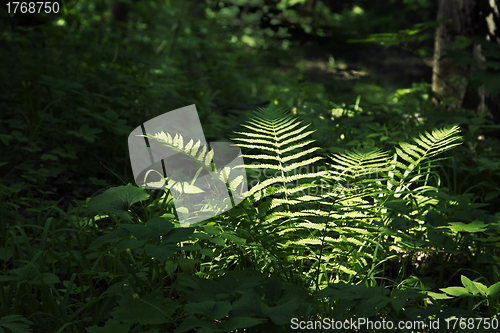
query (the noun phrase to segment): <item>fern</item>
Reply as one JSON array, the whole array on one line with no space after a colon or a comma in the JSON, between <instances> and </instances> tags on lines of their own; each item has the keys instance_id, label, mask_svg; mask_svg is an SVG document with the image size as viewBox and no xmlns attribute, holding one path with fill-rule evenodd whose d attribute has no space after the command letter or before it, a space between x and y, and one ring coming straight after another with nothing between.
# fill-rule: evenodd
<instances>
[{"instance_id":1,"label":"fern","mask_svg":"<svg viewBox=\"0 0 500 333\"><path fill-rule=\"evenodd\" d=\"M304 238L304 229L297 225L317 215L314 209L310 209L311 202L317 201L321 197L307 192L319 188L320 176L325 175L326 171L309 171L309 167L316 167L315 163L324 158L320 157L307 157L320 148L310 146L314 141L306 138L315 131L308 129L309 125L304 125L288 114L282 109L275 106L258 110L247 124L243 125L250 132L235 132L241 136L234 139L240 148L248 150L252 153L243 154L244 158L254 161L263 161L258 164L248 164L243 167L255 174L265 171L265 175L273 174L266 179L259 179L259 183L252 187L248 193L248 200L257 212L248 214L247 224L244 229L254 241L248 244L254 244L254 253L270 253L267 258L259 257L259 269L284 275L289 281L298 278L291 273L287 275L287 267L293 264L285 259L300 256L304 253L305 246L299 243L291 244L292 241ZM307 168L306 172L300 172L301 168Z\"/></svg>"},{"instance_id":2,"label":"fern","mask_svg":"<svg viewBox=\"0 0 500 333\"><path fill-rule=\"evenodd\" d=\"M162 131L153 135L149 134L143 136L149 139L158 141L163 145L173 150L191 158L197 163L201 166L201 168L208 172L213 172L211 164L213 156L213 150L208 150L205 144L200 151L201 139L195 142L191 139L185 146L183 138L180 134L176 134L173 138L170 133L166 133Z\"/></svg>"},{"instance_id":3,"label":"fern","mask_svg":"<svg viewBox=\"0 0 500 333\"><path fill-rule=\"evenodd\" d=\"M153 135L145 135L145 137L158 141L163 145L190 158L195 162L200 165L200 169L196 176L203 170L208 173L216 172L215 177L225 183L229 183L231 190L236 192L237 188L243 183L244 177L240 175L231 179L230 175L232 170L230 167L224 166L220 169L213 163L214 153L214 149L209 149L204 145L200 150L201 141L199 140L195 142L191 139L185 146L183 138L180 134L177 134L173 137L168 133L162 131Z\"/></svg>"},{"instance_id":4,"label":"fern","mask_svg":"<svg viewBox=\"0 0 500 333\"><path fill-rule=\"evenodd\" d=\"M457 136L459 132L458 126L454 126L447 128L434 130L432 133L425 132L424 134L420 134L418 138L413 138L417 145L404 143L400 143L400 148L396 148L396 153L394 156L392 168L389 174L391 178L399 182L394 192L399 192L405 189L408 190L410 185L420 182L422 178L429 176L429 172L433 165L438 160L434 157L460 144L461 137ZM392 189L394 182L388 183L388 189ZM400 157L404 162L397 161L396 156ZM421 164L427 161L427 165L422 167Z\"/></svg>"},{"instance_id":5,"label":"fern","mask_svg":"<svg viewBox=\"0 0 500 333\"><path fill-rule=\"evenodd\" d=\"M264 176L245 194L247 199L234 220L221 217L220 221L233 223L234 230L239 237L246 239L245 251L241 251L242 262L252 262L258 270L277 273L289 281L318 288L337 280L372 279L375 271L375 262L388 251L390 237L410 238L402 233L392 232L387 226L394 218L401 216L410 219L423 215L432 202L425 193L436 188L429 185L429 180L438 155L460 144L457 126L422 134L414 139L415 144L401 143L393 154L374 148L364 148L330 156L329 170L314 169L324 157L312 156L319 148L311 146L314 141L307 138L314 132L280 108L274 106L256 111L253 118L244 126L248 131L235 132L240 136L233 140L246 152L242 157L258 163L237 166L258 175L264 170ZM243 190L244 176L231 176L235 169L222 167L218 171L213 162L214 152L201 146L201 141L185 143L181 136L161 132L149 137L194 160L200 165L200 170L211 173L225 183L233 193ZM308 260L313 263L299 278L293 273L298 261ZM400 212L393 209L396 204L407 207ZM204 210L214 209L209 205Z\"/></svg>"},{"instance_id":6,"label":"fern","mask_svg":"<svg viewBox=\"0 0 500 333\"><path fill-rule=\"evenodd\" d=\"M371 278L376 257L382 255L387 248L383 243L392 235L384 225L394 216L388 206L399 200L424 202L425 192L433 189L428 183L437 155L459 145L458 126L422 134L415 140L416 145L401 143L393 155L376 148L365 148L330 156L329 171L295 172L301 168L311 166L320 161L322 157L307 157L319 148L309 146L314 142L307 137L315 131L310 131L298 121L277 107L270 107L256 112L255 116L245 126L251 132L237 132L241 137L235 139L241 148L250 150L256 153L246 153L243 157L263 163L243 166L257 174L261 170L275 172L268 179L262 179L248 191L248 200L256 210L255 214L249 213L245 233L251 232L256 253L268 252L270 257L258 259L262 269L279 270L286 277L286 267L294 264L286 260L308 259L314 263L310 271L306 272L303 283L310 284L315 276L317 286L330 283L335 279ZM319 189L321 193L309 194L305 192ZM412 207L406 217L414 213Z\"/></svg>"},{"instance_id":7,"label":"fern","mask_svg":"<svg viewBox=\"0 0 500 333\"><path fill-rule=\"evenodd\" d=\"M382 255L388 247L378 245L392 235L386 228L386 224L399 216L411 220L426 214L422 203L430 203L429 198L425 196L425 192L438 189L428 185L431 169L438 160L436 156L460 144L459 130L457 126L453 127L422 134L414 139L417 145L402 143L396 148L396 152L391 160L388 153L378 149L368 148L331 156L331 170L325 178L330 185L328 195L324 196L321 204L339 213L332 216L338 221L340 214L342 223L336 222L337 226L342 226L342 230L337 229L337 233L346 235L351 248L355 247L357 252L370 253ZM396 204L406 208L397 212L388 207ZM407 239L409 237L401 233L397 235ZM362 267L357 267L356 272L362 272ZM335 233L335 227L326 234ZM331 190L339 187L343 192ZM372 235L378 235L376 242Z\"/></svg>"},{"instance_id":8,"label":"fern","mask_svg":"<svg viewBox=\"0 0 500 333\"><path fill-rule=\"evenodd\" d=\"M214 162L214 149L207 149L206 145L202 146L200 140L194 142L192 139L185 145L183 136L179 134L172 135L162 131L153 135L143 135L149 139L157 141L163 146L183 155L192 161L189 165L197 165L200 167L190 181L185 181L186 175L182 177L184 181L175 180L175 169L173 176L163 178L163 181L155 184L145 183L149 172L158 172L155 170L151 170L146 173L144 177L144 182L147 186L160 187L166 186L169 191L174 191L174 197L177 211L182 217L181 221L184 225L188 220L196 222L215 216L233 207L242 200L243 196L242 189L246 188L245 179L241 173L235 170L234 166L229 167L225 165L221 165L219 170ZM226 188L233 195L228 197L226 191L221 188L222 184L227 184ZM213 195L207 195L207 191L211 191ZM195 206L194 213L191 211Z\"/></svg>"},{"instance_id":9,"label":"fern","mask_svg":"<svg viewBox=\"0 0 500 333\"><path fill-rule=\"evenodd\" d=\"M291 172L305 166L312 165L323 157L314 157L294 162L321 148L315 147L308 148L302 151L296 151L311 144L315 140L301 140L315 131L306 131L309 125L298 127L301 123L287 114L281 109L277 107L270 107L266 109L260 109L245 127L254 132L236 132L244 137L232 139L241 142L237 144L240 148L255 149L264 152L260 154L246 154L242 157L254 160L266 160L270 163L252 164L243 166L248 169L258 170L262 169L275 171L275 175L263 181L251 188L248 194L256 202L275 194L283 194L284 198L274 201L272 207L286 204L288 209L300 202L308 200L306 195L298 195L293 201L291 197L309 188L317 186L316 184L298 182L305 179L316 178L325 172L319 172L295 173L290 176ZM273 190L268 190L272 184L281 184ZM293 182L297 182L295 186L286 186Z\"/></svg>"},{"instance_id":10,"label":"fern","mask_svg":"<svg viewBox=\"0 0 500 333\"><path fill-rule=\"evenodd\" d=\"M389 197L398 198L402 194L406 194L401 198L406 200L410 196L420 195L422 201L426 198L422 195L425 191L436 190L435 187L427 186L432 166L440 159L434 158L439 154L448 150L460 144L459 130L457 126L422 134L414 139L417 145L413 145L406 143L400 143L400 147L396 147L396 151L391 161L388 153L377 149L356 150L342 154L332 155L331 160L335 163L330 164L331 170L326 179L331 184L336 184L337 188L343 189L342 195L335 196L335 202L342 205L343 209L347 207L353 209L357 207L361 210L368 208L381 208L382 206L375 207L375 202L387 201ZM329 186L330 194L336 188ZM414 187L423 183L422 187Z\"/></svg>"}]
</instances>

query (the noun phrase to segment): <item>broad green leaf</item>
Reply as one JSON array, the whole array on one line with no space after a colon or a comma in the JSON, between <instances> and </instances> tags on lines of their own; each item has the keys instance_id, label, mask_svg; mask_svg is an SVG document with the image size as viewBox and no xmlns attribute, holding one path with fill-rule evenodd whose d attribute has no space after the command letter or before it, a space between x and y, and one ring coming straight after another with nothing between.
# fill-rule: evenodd
<instances>
[{"instance_id":1,"label":"broad green leaf","mask_svg":"<svg viewBox=\"0 0 500 333\"><path fill-rule=\"evenodd\" d=\"M232 307L230 302L224 301L219 301L221 302L216 302L215 305L210 313L210 317L211 317L217 320L221 319L227 316L231 310Z\"/></svg>"},{"instance_id":2,"label":"broad green leaf","mask_svg":"<svg viewBox=\"0 0 500 333\"><path fill-rule=\"evenodd\" d=\"M264 304L263 309L264 314L270 318L274 324L280 326L284 326L290 323L290 318L297 317L297 310L301 304L296 300L292 300L282 304L280 304L274 307L269 307Z\"/></svg>"},{"instance_id":3,"label":"broad green leaf","mask_svg":"<svg viewBox=\"0 0 500 333\"><path fill-rule=\"evenodd\" d=\"M460 222L450 222L448 228L450 229L457 232L466 232L470 233L479 232L483 232L487 230L487 225L485 225L483 221L475 220L468 224L467 224Z\"/></svg>"},{"instance_id":4,"label":"broad green leaf","mask_svg":"<svg viewBox=\"0 0 500 333\"><path fill-rule=\"evenodd\" d=\"M2 141L7 147L9 144L9 143L13 138L13 136L12 135L4 134L0 134L0 141Z\"/></svg>"},{"instance_id":5,"label":"broad green leaf","mask_svg":"<svg viewBox=\"0 0 500 333\"><path fill-rule=\"evenodd\" d=\"M45 285L49 284L53 284L60 283L60 281L59 277L54 274L45 272L47 273L42 273L41 275L37 276L37 278L30 281L31 283L39 286L42 285L42 281Z\"/></svg>"},{"instance_id":6,"label":"broad green leaf","mask_svg":"<svg viewBox=\"0 0 500 333\"><path fill-rule=\"evenodd\" d=\"M158 217L151 219L146 222L146 227L150 228L151 232L152 232L156 235L161 236L163 236L167 234L172 230L174 229L174 224L172 223L168 220L164 218Z\"/></svg>"},{"instance_id":7,"label":"broad green leaf","mask_svg":"<svg viewBox=\"0 0 500 333\"><path fill-rule=\"evenodd\" d=\"M6 260L7 261L11 259L13 255L14 250L10 247L4 247L0 248L0 260L2 261Z\"/></svg>"},{"instance_id":8,"label":"broad green leaf","mask_svg":"<svg viewBox=\"0 0 500 333\"><path fill-rule=\"evenodd\" d=\"M120 186L108 189L103 193L91 199L88 205L89 212L90 211L97 214L113 214L118 216L127 222L131 223L132 221L131 217L128 211L131 205L138 202L146 200L149 198L149 194L142 188L136 187L131 184L127 184L126 186Z\"/></svg>"},{"instance_id":9,"label":"broad green leaf","mask_svg":"<svg viewBox=\"0 0 500 333\"><path fill-rule=\"evenodd\" d=\"M450 295L459 297L460 296L469 296L471 295L466 288L460 287L450 287L446 288L440 288L440 290Z\"/></svg>"},{"instance_id":10,"label":"broad green leaf","mask_svg":"<svg viewBox=\"0 0 500 333\"><path fill-rule=\"evenodd\" d=\"M461 278L461 280L464 286L468 292L474 295L481 293L483 292L481 290L485 290L486 288L485 286L477 282L474 282L467 278L466 276L462 275ZM480 289L477 286L477 284L481 285Z\"/></svg>"},{"instance_id":11,"label":"broad green leaf","mask_svg":"<svg viewBox=\"0 0 500 333\"><path fill-rule=\"evenodd\" d=\"M129 249L131 250L139 248L145 244L147 240L140 240L132 238L128 238L121 241L117 244L116 250L118 254Z\"/></svg>"},{"instance_id":12,"label":"broad green leaf","mask_svg":"<svg viewBox=\"0 0 500 333\"><path fill-rule=\"evenodd\" d=\"M0 282L5 282L14 281L18 279L18 277L17 276L1 275L0 276Z\"/></svg>"},{"instance_id":13,"label":"broad green leaf","mask_svg":"<svg viewBox=\"0 0 500 333\"><path fill-rule=\"evenodd\" d=\"M221 238L217 237L213 237L215 238L211 238L210 241L211 242L217 245L221 246L225 246L225 240Z\"/></svg>"},{"instance_id":14,"label":"broad green leaf","mask_svg":"<svg viewBox=\"0 0 500 333\"><path fill-rule=\"evenodd\" d=\"M198 244L190 244L188 245L183 245L181 248L181 250L186 251L197 251L202 249L200 245Z\"/></svg>"},{"instance_id":15,"label":"broad green leaf","mask_svg":"<svg viewBox=\"0 0 500 333\"><path fill-rule=\"evenodd\" d=\"M223 232L220 235L220 237L231 241L238 244L245 244L246 242L246 240L242 238L238 237L235 235L229 233Z\"/></svg>"},{"instance_id":16,"label":"broad green leaf","mask_svg":"<svg viewBox=\"0 0 500 333\"><path fill-rule=\"evenodd\" d=\"M159 246L151 244L147 244L145 247L145 250L148 255L159 261L163 263L171 256L177 251L177 247L170 245Z\"/></svg>"},{"instance_id":17,"label":"broad green leaf","mask_svg":"<svg viewBox=\"0 0 500 333\"><path fill-rule=\"evenodd\" d=\"M29 326L34 324L32 322L20 315L8 315L0 318L0 332L5 332L4 328L8 330L8 332L17 333L28 333L32 330L29 330Z\"/></svg>"},{"instance_id":18,"label":"broad green leaf","mask_svg":"<svg viewBox=\"0 0 500 333\"><path fill-rule=\"evenodd\" d=\"M176 310L180 306L172 300L163 297L160 292L157 293L151 293L139 298L138 294L135 297L129 294L123 295L118 307L112 312L113 318L126 324L132 324L139 323L143 325L171 323L172 319L170 317Z\"/></svg>"},{"instance_id":19,"label":"broad green leaf","mask_svg":"<svg viewBox=\"0 0 500 333\"><path fill-rule=\"evenodd\" d=\"M243 317L229 317L229 319L223 323L223 328L228 331L232 331L238 329L247 329L253 326L255 326L266 322L268 320L266 319L259 318Z\"/></svg>"},{"instance_id":20,"label":"broad green leaf","mask_svg":"<svg viewBox=\"0 0 500 333\"><path fill-rule=\"evenodd\" d=\"M118 224L118 226L124 229L129 231L132 235L133 236L139 240L148 240L154 236L150 228L146 227L145 225L137 224Z\"/></svg>"},{"instance_id":21,"label":"broad green leaf","mask_svg":"<svg viewBox=\"0 0 500 333\"><path fill-rule=\"evenodd\" d=\"M479 282L475 281L473 281L473 283L478 290L480 291L483 296L487 296L488 292L488 288L483 284Z\"/></svg>"},{"instance_id":22,"label":"broad green leaf","mask_svg":"<svg viewBox=\"0 0 500 333\"><path fill-rule=\"evenodd\" d=\"M103 131L100 129L95 128L91 128L86 124L81 126L80 125L79 131L69 130L66 133L71 134L77 137L82 138L87 141L91 143L93 143L97 137L96 134L100 133Z\"/></svg>"},{"instance_id":23,"label":"broad green leaf","mask_svg":"<svg viewBox=\"0 0 500 333\"><path fill-rule=\"evenodd\" d=\"M212 235L217 235L221 234L221 230L218 228L214 226L204 226L204 231L209 234Z\"/></svg>"},{"instance_id":24,"label":"broad green leaf","mask_svg":"<svg viewBox=\"0 0 500 333\"><path fill-rule=\"evenodd\" d=\"M185 318L179 326L174 332L175 333L190 332L196 329L195 331L198 332L203 332L207 333L212 332L217 329L217 327L214 323L203 321L193 316L188 316L190 317Z\"/></svg>"},{"instance_id":25,"label":"broad green leaf","mask_svg":"<svg viewBox=\"0 0 500 333\"><path fill-rule=\"evenodd\" d=\"M198 264L199 260L195 259L185 258L179 258L178 262L179 264L179 266L183 272L189 274L189 275L194 274L196 265Z\"/></svg>"},{"instance_id":26,"label":"broad green leaf","mask_svg":"<svg viewBox=\"0 0 500 333\"><path fill-rule=\"evenodd\" d=\"M165 235L162 240L162 244L177 243L189 240L189 238L193 233L195 229L196 228L190 227L192 228L175 228Z\"/></svg>"},{"instance_id":27,"label":"broad green leaf","mask_svg":"<svg viewBox=\"0 0 500 333\"><path fill-rule=\"evenodd\" d=\"M172 261L168 260L170 261L166 261L164 266L165 270L165 271L168 275L172 276L178 267L178 265L176 262Z\"/></svg>"},{"instance_id":28,"label":"broad green leaf","mask_svg":"<svg viewBox=\"0 0 500 333\"><path fill-rule=\"evenodd\" d=\"M214 253L212 249L201 249L200 252L201 255L210 256L208 257L213 257Z\"/></svg>"},{"instance_id":29,"label":"broad green leaf","mask_svg":"<svg viewBox=\"0 0 500 333\"><path fill-rule=\"evenodd\" d=\"M498 282L488 287L487 291L487 295L490 296L494 296L499 293L500 289L500 282Z\"/></svg>"},{"instance_id":30,"label":"broad green leaf","mask_svg":"<svg viewBox=\"0 0 500 333\"><path fill-rule=\"evenodd\" d=\"M266 294L266 298L273 302L277 301L282 297L283 293L283 284L280 278L274 274L269 278L267 280L264 286L264 290Z\"/></svg>"},{"instance_id":31,"label":"broad green leaf","mask_svg":"<svg viewBox=\"0 0 500 333\"><path fill-rule=\"evenodd\" d=\"M454 298L451 296L445 295L447 294L442 294L428 291L427 294L428 296L432 297L432 298L437 300L442 299L450 299Z\"/></svg>"},{"instance_id":32,"label":"broad green leaf","mask_svg":"<svg viewBox=\"0 0 500 333\"><path fill-rule=\"evenodd\" d=\"M232 307L230 303L226 301L206 301L204 302L194 303L190 303L186 304L185 309L189 312L193 314L205 315L206 316L217 320L222 318L228 315Z\"/></svg>"},{"instance_id":33,"label":"broad green leaf","mask_svg":"<svg viewBox=\"0 0 500 333\"><path fill-rule=\"evenodd\" d=\"M119 229L110 233L97 238L90 244L89 249L96 249L100 247L101 245L112 242L116 242L125 239L129 239L130 237L130 232L124 229Z\"/></svg>"},{"instance_id":34,"label":"broad green leaf","mask_svg":"<svg viewBox=\"0 0 500 333\"><path fill-rule=\"evenodd\" d=\"M323 298L328 297L335 301L339 299L344 300L373 300L378 297L387 293L387 291L380 287L368 287L362 284L355 285L346 283L341 281L342 282L335 283L324 289L319 291L316 295L317 298Z\"/></svg>"}]
</instances>

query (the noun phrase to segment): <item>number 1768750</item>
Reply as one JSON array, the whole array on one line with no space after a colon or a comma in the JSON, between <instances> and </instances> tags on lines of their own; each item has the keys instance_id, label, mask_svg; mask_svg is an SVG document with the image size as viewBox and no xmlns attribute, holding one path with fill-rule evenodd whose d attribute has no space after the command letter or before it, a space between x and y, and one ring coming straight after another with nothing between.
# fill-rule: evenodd
<instances>
[{"instance_id":1,"label":"number 1768750","mask_svg":"<svg viewBox=\"0 0 500 333\"><path fill-rule=\"evenodd\" d=\"M6 7L7 5L7 12L10 14L24 14L28 13L32 14L37 13L44 13L48 14L55 13L59 13L60 7L59 3L55 1L51 2L7 2Z\"/></svg>"}]
</instances>

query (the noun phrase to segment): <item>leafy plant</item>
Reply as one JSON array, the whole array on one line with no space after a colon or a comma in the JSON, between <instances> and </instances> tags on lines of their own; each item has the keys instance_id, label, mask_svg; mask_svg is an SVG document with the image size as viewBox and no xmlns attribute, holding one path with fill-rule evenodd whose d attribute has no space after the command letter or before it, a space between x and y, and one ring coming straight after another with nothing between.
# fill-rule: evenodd
<instances>
[{"instance_id":1,"label":"leafy plant","mask_svg":"<svg viewBox=\"0 0 500 333\"><path fill-rule=\"evenodd\" d=\"M209 1L210 8L183 0L131 2L129 21L117 30L106 13L106 2L78 1L74 10L47 25L27 31L3 30L0 36L0 109L0 135L2 179L0 184L0 291L0 331L11 332L292 332L296 320L314 324L323 319L423 320L459 317L494 318L498 315L499 181L498 125L473 110L447 110L430 102L433 96L428 83L415 83L411 88L381 84L386 77L365 71L357 57L360 45L344 43L367 36L373 41L410 48L419 44L418 56L429 55L431 21L408 30L407 23L429 21L434 14L425 10L430 1L405 0L404 14L398 1L343 3L319 1L284 1L276 2ZM272 107L256 112L236 138L250 164L245 166L251 188L248 197L234 208L187 228L180 226L177 193L207 190L190 181L167 184L166 190L149 190L133 186L125 139L135 125L167 111L195 103L208 142L227 138L250 114L257 101L271 101ZM210 172L234 193L243 194L241 178L228 181L234 173L208 162L210 149L194 151L186 139L166 134L147 138L176 150L203 172ZM486 68L474 71L471 82L495 92L496 47L482 41ZM465 66L472 61L461 52L473 40L459 39L448 56ZM220 213L213 201L198 208ZM398 34L372 34L389 29ZM459 128L465 144L459 145ZM289 107L290 114L275 106ZM203 10L193 13L192 6Z\"/></svg>"},{"instance_id":2,"label":"leafy plant","mask_svg":"<svg viewBox=\"0 0 500 333\"><path fill-rule=\"evenodd\" d=\"M29 319L47 329L85 328L90 332L106 332L115 330L188 332L193 329L206 332L253 331L288 331L293 324L292 318L303 320L385 317L389 320L445 318L459 314L466 316L494 311L498 304L494 285L484 293L477 293L483 284L462 278L466 287L460 295L451 287L433 284L416 276L414 253L433 252L443 256L451 266L450 256L469 244L495 245L479 237L480 233L496 234L491 217L486 223L455 223L446 218L447 206L460 199L445 194L439 187L440 179L432 170L443 160L439 154L459 145L458 126L419 134L412 144L400 143L393 154L377 148L368 147L332 154L326 164L323 156L306 157L318 151L309 137L314 132L280 108L272 106L258 111L245 127L250 131L239 132L238 145L245 150L244 157L258 163L243 165L254 181L241 205L189 228L179 226L171 192L176 191L174 183L158 194L130 185L111 188L87 202L88 216L70 216L61 211L71 229L50 218L42 229L36 225L10 227L1 258L4 262L1 280L9 285L0 290L4 315L13 296L15 313L26 316L33 309L41 309ZM178 150L209 171L214 171L209 151L192 150L195 144L165 134L148 137ZM50 313L66 313L60 320L48 319L37 298L50 305ZM485 298L476 307L462 301L467 295ZM18 301L28 292L29 308ZM475 253L494 254L488 247L482 250L478 247ZM218 171L214 176L227 180L227 175ZM433 291L438 286L450 296ZM400 266L396 273L389 267Z\"/></svg>"},{"instance_id":3,"label":"leafy plant","mask_svg":"<svg viewBox=\"0 0 500 333\"><path fill-rule=\"evenodd\" d=\"M33 323L23 317L18 315L11 315L0 318L0 332L2 333L6 333L5 328L6 329L10 332L19 333L25 333L29 332L28 327Z\"/></svg>"}]
</instances>

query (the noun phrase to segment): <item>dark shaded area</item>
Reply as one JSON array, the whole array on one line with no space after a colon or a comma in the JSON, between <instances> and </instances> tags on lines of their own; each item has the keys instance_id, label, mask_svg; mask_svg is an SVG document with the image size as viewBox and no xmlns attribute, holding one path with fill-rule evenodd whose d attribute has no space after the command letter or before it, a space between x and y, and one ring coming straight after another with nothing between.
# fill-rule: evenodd
<instances>
[{"instance_id":1,"label":"dark shaded area","mask_svg":"<svg viewBox=\"0 0 500 333\"><path fill-rule=\"evenodd\" d=\"M309 0L290 5L285 1L184 1L79 1L65 16L46 22L33 15L2 17L0 39L0 230L7 230L0 237L0 328L6 318L29 326L33 332L82 331L93 326L94 331L194 331L203 328L226 331L273 332L290 328L289 317L298 314L311 320L322 316L409 319L429 317L491 317L498 314L498 224L500 201L500 152L497 90L489 93L491 113L477 114L480 86L494 87L498 82L498 47L492 34L485 46L486 68L475 68L463 108L453 108L431 89L436 9L435 0L365 0L331 1ZM286 160L299 175L337 164L344 192L365 188L370 195L334 200L318 216L300 215L298 207L317 208L305 198L293 203L271 201L285 198L284 191L254 202L249 200L206 225L183 229L176 227L176 206L167 193L135 187L126 140L133 129L164 113L195 103L207 142L238 138L257 139L243 148L244 154L277 154L261 163ZM462 144L447 150L433 166L418 158L428 150L407 146L427 142L455 124L459 127ZM459 39L449 57L457 63L475 67L468 52L470 45ZM393 170L378 170L374 155L354 166L358 157L378 150L388 152L383 162L392 161ZM283 114L268 112L261 122L246 123L260 110L269 106L283 107ZM282 132L273 121L284 115L302 122ZM313 308L312 290L324 301L324 313L306 313ZM284 153L281 147L306 139L314 141ZM267 181L269 174L247 171L255 183ZM303 160L319 157L314 170L304 170ZM363 163L376 165L362 177L355 174ZM271 211L291 214L273 225ZM269 150L253 148L265 141L273 141ZM420 293L421 289L441 294L439 299ZM292 232L285 229L298 222L304 224ZM302 156L313 144L321 149ZM148 320L135 321L139 312ZM441 289L458 286L447 294ZM493 13L484 9L481 19ZM234 132L253 132L249 137ZM405 180L405 171L415 178ZM372 193L383 192L383 200Z\"/></svg>"}]
</instances>

